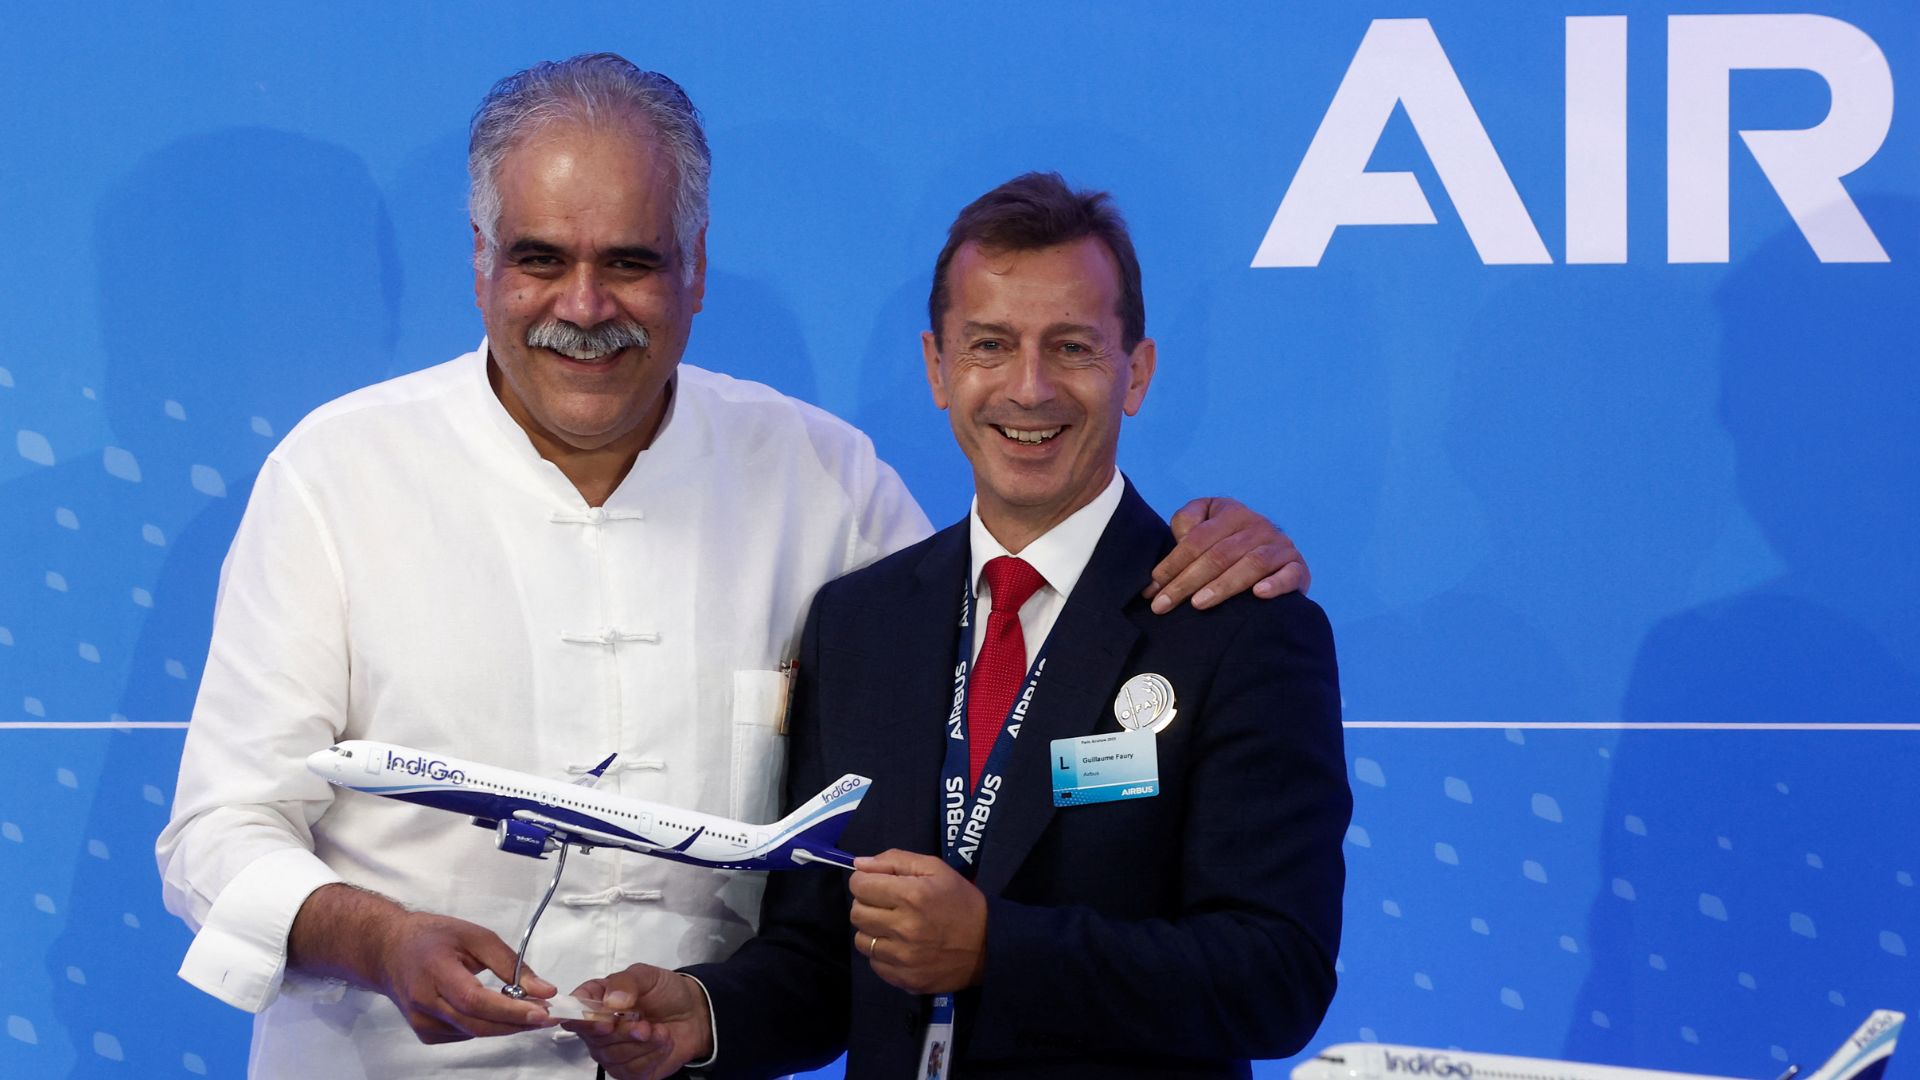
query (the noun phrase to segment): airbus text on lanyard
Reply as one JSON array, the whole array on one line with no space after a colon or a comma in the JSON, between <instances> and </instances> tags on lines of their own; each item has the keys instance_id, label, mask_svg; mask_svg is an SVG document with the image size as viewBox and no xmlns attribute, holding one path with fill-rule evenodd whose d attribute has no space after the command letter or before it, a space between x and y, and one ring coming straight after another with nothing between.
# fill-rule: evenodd
<instances>
[{"instance_id":1,"label":"airbus text on lanyard","mask_svg":"<svg viewBox=\"0 0 1920 1080\"><path fill-rule=\"evenodd\" d=\"M970 581L963 594L951 708L947 721L948 735L942 773L942 856L949 866L970 880L975 874L980 846L994 810L1004 774L1046 664L1047 644L1041 645L982 768L979 784L969 797L969 739L967 719L972 646L971 621L974 599Z\"/></svg>"},{"instance_id":2,"label":"airbus text on lanyard","mask_svg":"<svg viewBox=\"0 0 1920 1080\"><path fill-rule=\"evenodd\" d=\"M942 773L942 855L947 864L970 881L975 875L979 850L997 801L1003 776L1046 665L1046 645L1043 641L982 768L979 783L969 798L969 758L967 711L972 650L971 621L974 597L970 581L963 592L951 709L947 719L948 735ZM955 1021L955 994L935 994L917 1075L928 1080L947 1080L951 1075Z\"/></svg>"}]
</instances>

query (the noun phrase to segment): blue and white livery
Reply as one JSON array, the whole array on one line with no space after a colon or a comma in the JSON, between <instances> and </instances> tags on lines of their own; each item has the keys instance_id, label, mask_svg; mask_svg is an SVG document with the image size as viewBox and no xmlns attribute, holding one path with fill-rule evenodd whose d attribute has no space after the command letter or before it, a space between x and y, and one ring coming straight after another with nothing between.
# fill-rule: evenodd
<instances>
[{"instance_id":1,"label":"blue and white livery","mask_svg":"<svg viewBox=\"0 0 1920 1080\"><path fill-rule=\"evenodd\" d=\"M1458 1050L1370 1043L1347 1043L1329 1047L1293 1068L1291 1080L1473 1080L1477 1076L1485 1080L1731 1080L1726 1078L1645 1069L1468 1052ZM1874 1011L1820 1069L1800 1080L1882 1080L1905 1017L1897 1011ZM1791 1080L1799 1074L1797 1066L1788 1069L1778 1080Z\"/></svg>"},{"instance_id":2,"label":"blue and white livery","mask_svg":"<svg viewBox=\"0 0 1920 1080\"><path fill-rule=\"evenodd\" d=\"M615 757L610 756L577 782L553 780L388 743L352 739L308 756L308 768L335 786L470 816L475 825L494 830L500 850L539 859L564 845L621 848L664 859L728 870L782 870L817 864L852 869L853 857L836 846L847 817L859 804L871 784L867 777L846 774L775 824L751 824L595 790L595 786Z\"/></svg>"}]
</instances>

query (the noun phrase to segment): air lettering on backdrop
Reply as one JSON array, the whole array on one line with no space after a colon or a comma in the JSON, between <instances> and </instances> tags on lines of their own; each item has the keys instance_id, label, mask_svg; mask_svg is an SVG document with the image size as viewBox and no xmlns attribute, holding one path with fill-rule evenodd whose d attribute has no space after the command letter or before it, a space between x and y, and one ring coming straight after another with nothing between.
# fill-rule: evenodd
<instances>
[{"instance_id":1,"label":"air lettering on backdrop","mask_svg":"<svg viewBox=\"0 0 1920 1080\"><path fill-rule=\"evenodd\" d=\"M1437 219L1415 176L1409 172L1370 172L1365 168L1397 104L1402 105L1485 264L1546 263L1553 261L1427 19L1379 19L1372 22L1318 129L1254 259L1253 266L1316 266L1337 227L1344 225L1435 224Z\"/></svg>"},{"instance_id":2,"label":"air lettering on backdrop","mask_svg":"<svg viewBox=\"0 0 1920 1080\"><path fill-rule=\"evenodd\" d=\"M1822 262L1886 262L1886 253L1840 181L1874 157L1890 129L1893 97L1891 71L1879 46L1859 28L1830 16L1788 14L1671 16L1668 21L1668 262L1727 262L1729 254L1730 77L1734 70L1807 70L1822 76L1831 91L1831 111L1812 129L1738 132L1771 186ZM1428 19L1378 19L1366 32L1252 261L1254 267L1315 267L1341 225L1434 225L1438 219L1413 173L1365 169L1396 105L1405 111L1483 264L1544 264L1553 260ZM1566 263L1627 262L1627 19L1624 15L1565 19Z\"/></svg>"},{"instance_id":3,"label":"air lettering on backdrop","mask_svg":"<svg viewBox=\"0 0 1920 1080\"><path fill-rule=\"evenodd\" d=\"M1618 264L1627 262L1627 18L1623 16L1568 17L1565 27L1566 66L1565 83L1565 262L1569 264Z\"/></svg>"},{"instance_id":4,"label":"air lettering on backdrop","mask_svg":"<svg viewBox=\"0 0 1920 1080\"><path fill-rule=\"evenodd\" d=\"M1677 263L1726 262L1729 257L1729 72L1746 69L1801 69L1816 72L1828 83L1832 103L1827 117L1805 130L1741 130L1741 138L1821 262L1887 262L1888 256L1839 180L1873 158L1890 130L1894 98L1891 72L1883 52L1871 38L1850 24L1822 15L1673 16L1669 19L1668 102L1668 261Z\"/></svg>"}]
</instances>

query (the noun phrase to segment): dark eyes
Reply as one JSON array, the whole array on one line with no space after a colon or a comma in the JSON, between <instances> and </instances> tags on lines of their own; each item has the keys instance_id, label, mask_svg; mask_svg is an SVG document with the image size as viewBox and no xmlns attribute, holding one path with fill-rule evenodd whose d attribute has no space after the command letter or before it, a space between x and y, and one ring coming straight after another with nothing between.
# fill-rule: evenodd
<instances>
[{"instance_id":1,"label":"dark eyes","mask_svg":"<svg viewBox=\"0 0 1920 1080\"><path fill-rule=\"evenodd\" d=\"M1056 352L1073 357L1083 357L1094 354L1094 349L1086 343L1078 341L1062 341L1051 346ZM968 343L969 350L976 352L998 352L1007 351L1013 347L1001 339L982 339Z\"/></svg>"},{"instance_id":2,"label":"dark eyes","mask_svg":"<svg viewBox=\"0 0 1920 1080\"><path fill-rule=\"evenodd\" d=\"M563 267L564 263L560 256L547 253L521 255L514 263L519 268L530 271L552 271ZM660 271L661 266L632 259L618 259L609 261L606 265L609 270L623 275L640 276Z\"/></svg>"}]
</instances>

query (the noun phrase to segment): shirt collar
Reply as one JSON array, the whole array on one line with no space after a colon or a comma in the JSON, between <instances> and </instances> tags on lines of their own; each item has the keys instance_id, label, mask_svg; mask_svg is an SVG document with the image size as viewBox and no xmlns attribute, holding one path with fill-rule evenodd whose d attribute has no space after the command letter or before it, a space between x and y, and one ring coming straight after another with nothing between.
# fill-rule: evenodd
<instances>
[{"instance_id":1,"label":"shirt collar","mask_svg":"<svg viewBox=\"0 0 1920 1080\"><path fill-rule=\"evenodd\" d=\"M1019 556L1041 574L1047 585L1063 597L1070 594L1090 559L1094 549L1121 500L1125 487L1124 479L1116 467L1109 483L1098 496L1025 547ZM984 565L992 558L1009 554L985 527L979 516L976 496L970 509L969 528L971 555L971 578L976 596L983 591Z\"/></svg>"},{"instance_id":2,"label":"shirt collar","mask_svg":"<svg viewBox=\"0 0 1920 1080\"><path fill-rule=\"evenodd\" d=\"M473 395L505 447L531 469L556 498L585 506L578 492L557 466L543 458L527 433L511 415L490 384L490 344L484 335L476 351L462 358L463 362L470 358L474 372L468 383L468 393ZM647 475L670 475L684 467L684 460L704 454L691 417L675 423L676 416L690 410L682 404L684 385L677 367L667 391L670 395L666 413L651 445L639 454L632 468L608 499L609 506L633 502Z\"/></svg>"}]
</instances>

